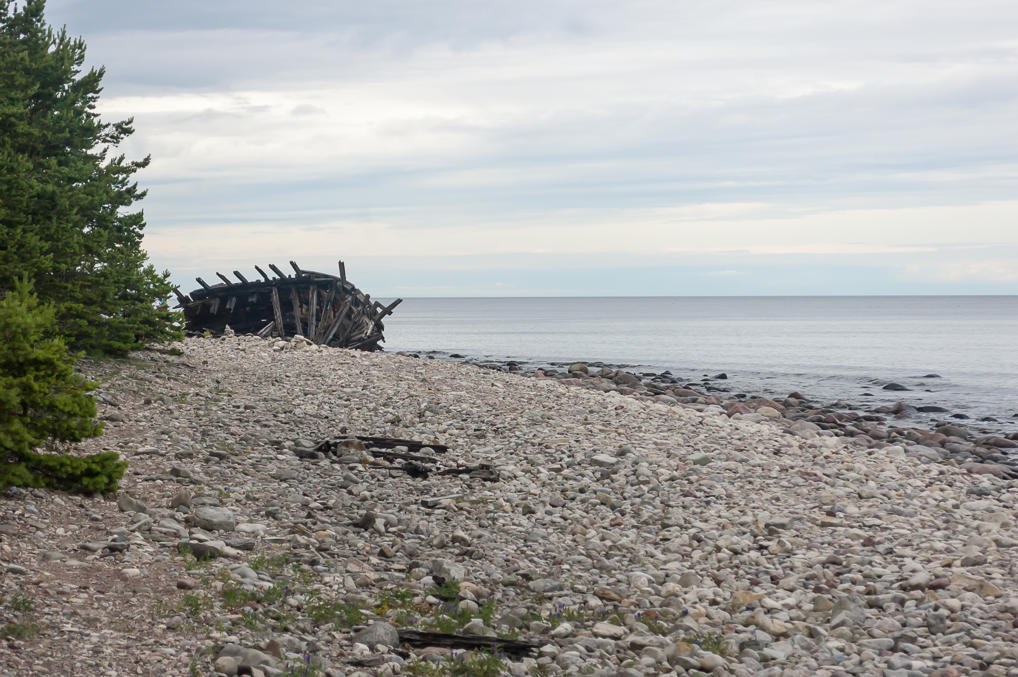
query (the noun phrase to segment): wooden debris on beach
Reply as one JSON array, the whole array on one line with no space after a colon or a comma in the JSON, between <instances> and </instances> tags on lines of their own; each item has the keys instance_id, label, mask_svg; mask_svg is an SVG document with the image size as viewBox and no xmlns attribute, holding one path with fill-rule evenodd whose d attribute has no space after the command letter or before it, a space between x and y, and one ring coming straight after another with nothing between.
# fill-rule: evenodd
<instances>
[{"instance_id":1,"label":"wooden debris on beach","mask_svg":"<svg viewBox=\"0 0 1018 677\"><path fill-rule=\"evenodd\" d=\"M474 635L467 635L399 629L399 636L400 642L416 647L437 647L472 650L481 649L516 656L534 655L548 640L542 641L530 639L512 639Z\"/></svg>"},{"instance_id":2,"label":"wooden debris on beach","mask_svg":"<svg viewBox=\"0 0 1018 677\"><path fill-rule=\"evenodd\" d=\"M274 264L268 266L275 276L271 277L260 266L253 266L262 279L249 280L237 270L232 271L236 281L219 272L214 273L222 282L212 286L200 277L195 278L201 287L184 296L175 288L179 308L183 309L186 333L195 334L210 333L214 336L222 335L228 326L236 333L283 337L300 335L316 344L375 351L384 339L383 321L403 300L398 298L387 306L375 301L347 280L344 262L339 262L339 276L302 269L293 261L289 261L295 275L287 275Z\"/></svg>"},{"instance_id":3,"label":"wooden debris on beach","mask_svg":"<svg viewBox=\"0 0 1018 677\"><path fill-rule=\"evenodd\" d=\"M294 451L300 458L340 458L349 453L362 453L391 463L381 467L401 471L415 478L426 478L432 473L440 475L464 475L470 478L488 481L498 481L499 477L498 471L489 464L461 465L440 467L440 459L422 452L430 452L442 454L448 453L448 445L386 437L360 436L329 438L313 446L308 443L296 447Z\"/></svg>"}]
</instances>

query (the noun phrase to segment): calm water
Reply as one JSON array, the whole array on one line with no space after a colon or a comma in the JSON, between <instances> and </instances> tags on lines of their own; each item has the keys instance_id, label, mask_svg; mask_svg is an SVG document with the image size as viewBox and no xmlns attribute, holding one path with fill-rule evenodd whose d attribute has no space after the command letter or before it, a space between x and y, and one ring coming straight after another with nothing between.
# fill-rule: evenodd
<instances>
[{"instance_id":1,"label":"calm water","mask_svg":"<svg viewBox=\"0 0 1018 677\"><path fill-rule=\"evenodd\" d=\"M456 352L476 359L515 360L533 365L582 360L627 365L638 370L667 370L692 383L707 374L727 373L730 380L714 382L732 391L783 396L794 390L825 402L841 398L866 407L901 400L913 405L936 404L974 418L994 416L1002 425L986 424L990 429L1018 430L1018 352L1018 296L924 297L652 297L630 298L426 298L406 300L386 322L386 350L428 353L441 357ZM884 392L880 387L891 380L911 388L909 392ZM939 379L921 378L930 372L942 375Z\"/></svg>"}]
</instances>

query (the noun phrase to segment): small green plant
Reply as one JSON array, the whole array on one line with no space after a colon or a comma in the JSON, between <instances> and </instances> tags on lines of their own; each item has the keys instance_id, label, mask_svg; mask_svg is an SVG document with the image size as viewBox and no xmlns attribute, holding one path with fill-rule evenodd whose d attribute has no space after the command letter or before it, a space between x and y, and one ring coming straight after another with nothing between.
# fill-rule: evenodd
<instances>
[{"instance_id":1,"label":"small green plant","mask_svg":"<svg viewBox=\"0 0 1018 677\"><path fill-rule=\"evenodd\" d=\"M422 677L497 677L507 669L505 655L483 651L472 651L444 657L440 660L436 661L417 659L407 662L403 669L406 674Z\"/></svg>"},{"instance_id":2,"label":"small green plant","mask_svg":"<svg viewBox=\"0 0 1018 677\"><path fill-rule=\"evenodd\" d=\"M182 543L178 548L178 552L182 555L184 569L190 571L204 566L213 559L212 555L206 554L200 556L196 556L188 545Z\"/></svg>"},{"instance_id":3,"label":"small green plant","mask_svg":"<svg viewBox=\"0 0 1018 677\"><path fill-rule=\"evenodd\" d=\"M15 611L26 613L31 612L33 608L33 604L31 600L22 596L14 596L9 602L10 607Z\"/></svg>"},{"instance_id":4,"label":"small green plant","mask_svg":"<svg viewBox=\"0 0 1018 677\"><path fill-rule=\"evenodd\" d=\"M635 619L646 626L651 633L661 636L666 636L670 634L672 628L655 612L638 612Z\"/></svg>"},{"instance_id":5,"label":"small green plant","mask_svg":"<svg viewBox=\"0 0 1018 677\"><path fill-rule=\"evenodd\" d=\"M488 598L480 605L477 615L483 622L487 626L491 626L496 610L496 605L494 599Z\"/></svg>"},{"instance_id":6,"label":"small green plant","mask_svg":"<svg viewBox=\"0 0 1018 677\"><path fill-rule=\"evenodd\" d=\"M320 665L314 662L312 654L305 652L299 662L295 663L287 662L283 673L281 673L281 677L318 677L324 673Z\"/></svg>"},{"instance_id":7,"label":"small green plant","mask_svg":"<svg viewBox=\"0 0 1018 677\"><path fill-rule=\"evenodd\" d=\"M189 616L195 617L200 616L203 612L212 608L212 602L203 594L188 594L183 597L181 605L181 609L186 612Z\"/></svg>"},{"instance_id":8,"label":"small green plant","mask_svg":"<svg viewBox=\"0 0 1018 677\"><path fill-rule=\"evenodd\" d=\"M319 625L330 624L337 629L349 628L364 622L364 611L358 607L349 604L312 597L310 601L305 605L305 611L312 621Z\"/></svg>"},{"instance_id":9,"label":"small green plant","mask_svg":"<svg viewBox=\"0 0 1018 677\"><path fill-rule=\"evenodd\" d=\"M258 555L250 559L248 564L253 570L274 575L281 574L285 568L289 566L290 562L289 557L283 554L272 556Z\"/></svg>"},{"instance_id":10,"label":"small green plant","mask_svg":"<svg viewBox=\"0 0 1018 677\"><path fill-rule=\"evenodd\" d=\"M427 594L438 598L445 601L453 601L457 599L461 590L460 582L454 579L444 581L440 584L431 586L427 591Z\"/></svg>"},{"instance_id":11,"label":"small green plant","mask_svg":"<svg viewBox=\"0 0 1018 677\"><path fill-rule=\"evenodd\" d=\"M241 611L243 625L248 629L257 631L263 627L259 621L257 613L252 610L246 609Z\"/></svg>"},{"instance_id":12,"label":"small green plant","mask_svg":"<svg viewBox=\"0 0 1018 677\"><path fill-rule=\"evenodd\" d=\"M243 588L231 585L222 587L221 594L224 606L228 608L236 608L248 606L252 602L256 600L255 594Z\"/></svg>"},{"instance_id":13,"label":"small green plant","mask_svg":"<svg viewBox=\"0 0 1018 677\"><path fill-rule=\"evenodd\" d=\"M373 610L379 615L383 615L393 609L398 609L407 610L413 608L414 592L410 589L403 586L397 586L393 588L382 590L379 594L378 601Z\"/></svg>"},{"instance_id":14,"label":"small green plant","mask_svg":"<svg viewBox=\"0 0 1018 677\"><path fill-rule=\"evenodd\" d=\"M696 633L686 637L682 640L690 644L694 644L698 646L704 651L714 653L720 656L727 655L729 647L721 633Z\"/></svg>"},{"instance_id":15,"label":"small green plant","mask_svg":"<svg viewBox=\"0 0 1018 677\"><path fill-rule=\"evenodd\" d=\"M0 627L0 637L23 640L35 637L39 631L38 625L31 623L9 622Z\"/></svg>"},{"instance_id":16,"label":"small green plant","mask_svg":"<svg viewBox=\"0 0 1018 677\"><path fill-rule=\"evenodd\" d=\"M428 620L426 624L430 627L440 632L449 633L453 633L459 630L474 618L469 611L460 608L458 604L452 603L439 605L434 608L432 618Z\"/></svg>"}]
</instances>

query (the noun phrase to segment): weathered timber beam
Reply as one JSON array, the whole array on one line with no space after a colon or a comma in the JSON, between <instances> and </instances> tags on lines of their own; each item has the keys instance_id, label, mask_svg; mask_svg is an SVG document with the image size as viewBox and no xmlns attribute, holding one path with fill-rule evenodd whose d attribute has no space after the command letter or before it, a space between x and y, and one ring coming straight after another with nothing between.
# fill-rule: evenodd
<instances>
[{"instance_id":1,"label":"weathered timber beam","mask_svg":"<svg viewBox=\"0 0 1018 677\"><path fill-rule=\"evenodd\" d=\"M287 276L274 264L269 264L269 268L281 279L286 279Z\"/></svg>"},{"instance_id":2,"label":"weathered timber beam","mask_svg":"<svg viewBox=\"0 0 1018 677\"><path fill-rule=\"evenodd\" d=\"M212 299L210 310L211 315L216 315L218 312L221 299L217 296Z\"/></svg>"},{"instance_id":3,"label":"weathered timber beam","mask_svg":"<svg viewBox=\"0 0 1018 677\"><path fill-rule=\"evenodd\" d=\"M274 329L275 323L274 321L269 321L262 329L257 332L257 336L263 338L269 335L272 331Z\"/></svg>"},{"instance_id":4,"label":"weathered timber beam","mask_svg":"<svg viewBox=\"0 0 1018 677\"><path fill-rule=\"evenodd\" d=\"M354 348L374 342L376 342L382 338L383 334L380 332L376 332L358 341L349 344L343 347Z\"/></svg>"},{"instance_id":5,"label":"weathered timber beam","mask_svg":"<svg viewBox=\"0 0 1018 677\"><path fill-rule=\"evenodd\" d=\"M485 649L520 656L535 654L545 642L541 640L519 639L506 639L476 635L460 635L448 633L417 631L400 629L398 633L400 642L415 646L428 646L471 650L478 649Z\"/></svg>"},{"instance_id":6,"label":"weathered timber beam","mask_svg":"<svg viewBox=\"0 0 1018 677\"><path fill-rule=\"evenodd\" d=\"M263 269L257 265L253 266L259 274L263 277L266 282L270 281L270 280L269 276L265 273Z\"/></svg>"},{"instance_id":7,"label":"weathered timber beam","mask_svg":"<svg viewBox=\"0 0 1018 677\"><path fill-rule=\"evenodd\" d=\"M222 274L218 272L214 273L227 285L225 286L232 286L233 284L227 277Z\"/></svg>"},{"instance_id":8,"label":"weathered timber beam","mask_svg":"<svg viewBox=\"0 0 1018 677\"><path fill-rule=\"evenodd\" d=\"M426 447L431 449L438 453L444 453L448 452L449 446L436 443L430 443L425 441L409 440L398 438L370 436L356 436L357 439L375 448L389 449L402 446L407 448L411 452L421 451L421 449Z\"/></svg>"},{"instance_id":9,"label":"weathered timber beam","mask_svg":"<svg viewBox=\"0 0 1018 677\"><path fill-rule=\"evenodd\" d=\"M303 276L303 272L300 268L295 262L291 260L289 263L294 270L296 274L297 277L301 277Z\"/></svg>"},{"instance_id":10,"label":"weathered timber beam","mask_svg":"<svg viewBox=\"0 0 1018 677\"><path fill-rule=\"evenodd\" d=\"M313 341L316 333L317 310L318 298L318 293L317 285L313 284L309 292L308 336L308 338Z\"/></svg>"},{"instance_id":11,"label":"weathered timber beam","mask_svg":"<svg viewBox=\"0 0 1018 677\"><path fill-rule=\"evenodd\" d=\"M338 329L348 313L350 306L352 297L348 296L343 301L341 309L322 342L322 344L328 344L332 339Z\"/></svg>"},{"instance_id":12,"label":"weathered timber beam","mask_svg":"<svg viewBox=\"0 0 1018 677\"><path fill-rule=\"evenodd\" d=\"M195 277L196 281L206 290L207 290L211 289L210 285L209 285L200 277Z\"/></svg>"},{"instance_id":13,"label":"weathered timber beam","mask_svg":"<svg viewBox=\"0 0 1018 677\"><path fill-rule=\"evenodd\" d=\"M227 301L226 307L228 312L232 312L236 306L237 298L235 295L231 295Z\"/></svg>"},{"instance_id":14,"label":"weathered timber beam","mask_svg":"<svg viewBox=\"0 0 1018 677\"><path fill-rule=\"evenodd\" d=\"M249 282L239 271L235 270L234 269L233 273L242 283L246 284Z\"/></svg>"},{"instance_id":15,"label":"weathered timber beam","mask_svg":"<svg viewBox=\"0 0 1018 677\"><path fill-rule=\"evenodd\" d=\"M334 310L333 305L338 285L334 282L330 287L329 292L323 305L323 314L317 334L311 339L316 343L321 344L325 333L327 330Z\"/></svg>"},{"instance_id":16,"label":"weathered timber beam","mask_svg":"<svg viewBox=\"0 0 1018 677\"><path fill-rule=\"evenodd\" d=\"M290 298L292 305L294 314L295 330L297 335L303 335L301 320L302 309L299 297L296 288L290 288Z\"/></svg>"},{"instance_id":17,"label":"weathered timber beam","mask_svg":"<svg viewBox=\"0 0 1018 677\"><path fill-rule=\"evenodd\" d=\"M286 334L281 311L281 307L278 290L275 286L271 291L271 299L273 310L275 327L280 336L281 337L285 338Z\"/></svg>"},{"instance_id":18,"label":"weathered timber beam","mask_svg":"<svg viewBox=\"0 0 1018 677\"><path fill-rule=\"evenodd\" d=\"M340 279L343 290L345 290L347 284L346 279L346 273L345 264L343 261L339 261L338 266L340 274Z\"/></svg>"},{"instance_id":19,"label":"weathered timber beam","mask_svg":"<svg viewBox=\"0 0 1018 677\"><path fill-rule=\"evenodd\" d=\"M383 307L380 314L375 320L380 320L387 316L391 314L398 305L402 303L403 299L398 298L387 306Z\"/></svg>"}]
</instances>

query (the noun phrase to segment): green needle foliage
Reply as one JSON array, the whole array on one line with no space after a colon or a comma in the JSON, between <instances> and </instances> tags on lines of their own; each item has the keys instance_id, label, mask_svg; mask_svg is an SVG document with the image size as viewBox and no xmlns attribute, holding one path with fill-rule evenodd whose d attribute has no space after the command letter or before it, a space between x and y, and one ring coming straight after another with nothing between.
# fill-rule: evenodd
<instances>
[{"instance_id":1,"label":"green needle foliage","mask_svg":"<svg viewBox=\"0 0 1018 677\"><path fill-rule=\"evenodd\" d=\"M102 425L94 421L96 407L88 392L95 387L74 371L74 359L61 338L53 335L54 311L50 305L42 305L24 281L20 281L0 302L0 488L15 486L45 487L88 493L110 493L115 491L127 465L113 451L82 457L31 451L48 440L74 442L101 434Z\"/></svg>"},{"instance_id":2,"label":"green needle foliage","mask_svg":"<svg viewBox=\"0 0 1018 677\"><path fill-rule=\"evenodd\" d=\"M63 29L56 33L44 20L45 0L0 1L0 292L14 288L15 281L26 276L42 299L54 305L58 329L72 349L119 356L150 342L180 338L179 318L164 305L156 305L172 293L168 272L158 273L148 262L142 246L143 212L130 210L131 205L145 196L131 177L149 163L149 157L131 162L114 150L133 133L132 120L104 123L96 112L104 68L82 71L85 55L84 40L70 38Z\"/></svg>"}]
</instances>

